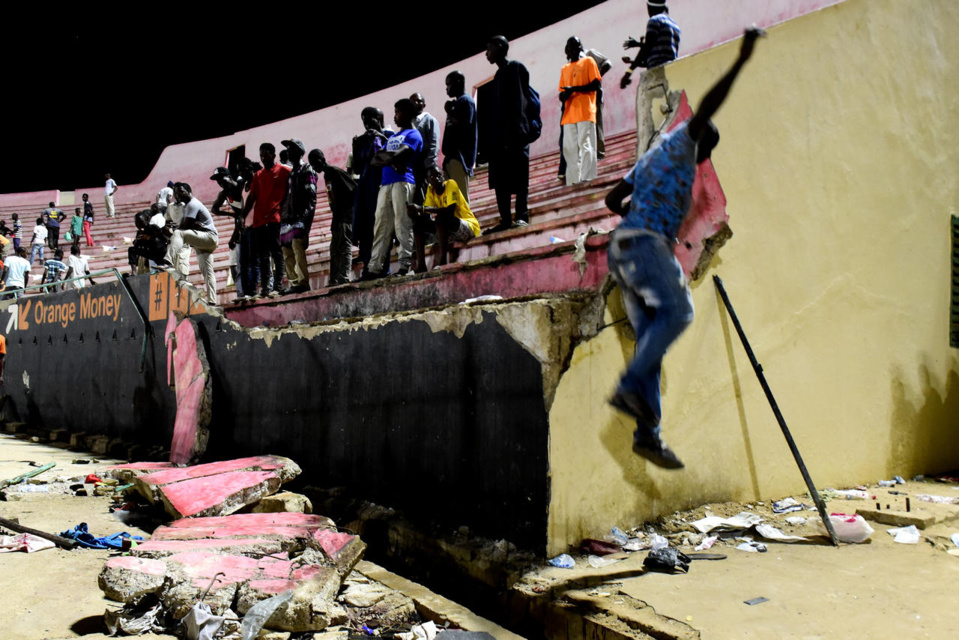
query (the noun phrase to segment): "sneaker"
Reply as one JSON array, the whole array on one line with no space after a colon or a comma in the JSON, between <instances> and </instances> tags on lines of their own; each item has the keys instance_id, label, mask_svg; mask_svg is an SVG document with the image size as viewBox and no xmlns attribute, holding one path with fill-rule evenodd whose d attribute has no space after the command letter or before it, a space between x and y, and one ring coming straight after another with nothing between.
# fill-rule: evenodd
<instances>
[{"instance_id":1,"label":"sneaker","mask_svg":"<svg viewBox=\"0 0 959 640\"><path fill-rule=\"evenodd\" d=\"M403 277L409 274L410 270L409 268L401 268L395 273L390 275L390 277L396 278L401 277Z\"/></svg>"},{"instance_id":2,"label":"sneaker","mask_svg":"<svg viewBox=\"0 0 959 640\"><path fill-rule=\"evenodd\" d=\"M653 427L659 424L659 420L647 402L639 394L628 392L618 391L607 401L612 407L629 415L633 418Z\"/></svg>"},{"instance_id":3,"label":"sneaker","mask_svg":"<svg viewBox=\"0 0 959 640\"><path fill-rule=\"evenodd\" d=\"M270 297L275 298L281 296L282 294L280 290L275 289L267 294Z\"/></svg>"},{"instance_id":4,"label":"sneaker","mask_svg":"<svg viewBox=\"0 0 959 640\"><path fill-rule=\"evenodd\" d=\"M662 468L675 470L684 468L684 465L675 453L664 443L660 437L651 433L647 429L637 428L634 433L632 450L637 455Z\"/></svg>"},{"instance_id":5,"label":"sneaker","mask_svg":"<svg viewBox=\"0 0 959 640\"><path fill-rule=\"evenodd\" d=\"M528 221L519 219L514 222L513 222L510 228L514 229L528 226Z\"/></svg>"}]
</instances>

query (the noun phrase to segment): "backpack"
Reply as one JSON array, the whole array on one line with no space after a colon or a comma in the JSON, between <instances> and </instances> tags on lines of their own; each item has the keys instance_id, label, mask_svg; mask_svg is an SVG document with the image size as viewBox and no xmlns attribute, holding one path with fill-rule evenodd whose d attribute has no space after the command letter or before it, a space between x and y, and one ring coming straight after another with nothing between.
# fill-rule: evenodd
<instances>
[{"instance_id":1,"label":"backpack","mask_svg":"<svg viewBox=\"0 0 959 640\"><path fill-rule=\"evenodd\" d=\"M539 139L542 133L543 125L541 114L541 102L539 94L531 85L527 84L527 94L525 97L525 115L528 122L528 137L527 144L530 144Z\"/></svg>"}]
</instances>

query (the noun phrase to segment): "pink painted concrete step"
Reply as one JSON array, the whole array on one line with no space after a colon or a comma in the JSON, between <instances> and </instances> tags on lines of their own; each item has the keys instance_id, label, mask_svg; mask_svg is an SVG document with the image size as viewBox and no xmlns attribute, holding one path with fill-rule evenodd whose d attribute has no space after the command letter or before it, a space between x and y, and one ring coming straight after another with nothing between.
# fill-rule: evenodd
<instances>
[{"instance_id":1,"label":"pink painted concrete step","mask_svg":"<svg viewBox=\"0 0 959 640\"><path fill-rule=\"evenodd\" d=\"M245 537L247 538L229 539L164 540L153 539L139 544L133 552L136 557L156 559L187 552L204 551L223 555L248 553L255 554L265 553L274 554L288 551L280 541L261 537Z\"/></svg>"},{"instance_id":2,"label":"pink painted concrete step","mask_svg":"<svg viewBox=\"0 0 959 640\"><path fill-rule=\"evenodd\" d=\"M177 467L158 471L140 476L137 480L150 488L159 487L184 480L220 474L225 472L248 471L273 471L285 482L299 475L300 469L296 463L285 457L267 455L201 464L188 467Z\"/></svg>"},{"instance_id":3,"label":"pink painted concrete step","mask_svg":"<svg viewBox=\"0 0 959 640\"><path fill-rule=\"evenodd\" d=\"M232 471L180 481L160 487L159 493L167 512L178 518L213 515L228 515L258 501L263 497L273 494L280 488L281 480L274 471Z\"/></svg>"}]
</instances>

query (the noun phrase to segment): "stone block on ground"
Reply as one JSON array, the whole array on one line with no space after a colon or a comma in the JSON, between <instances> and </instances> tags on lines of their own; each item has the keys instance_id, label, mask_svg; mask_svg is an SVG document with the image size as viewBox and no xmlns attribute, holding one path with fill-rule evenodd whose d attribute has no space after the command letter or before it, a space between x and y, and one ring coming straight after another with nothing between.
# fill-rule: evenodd
<instances>
[{"instance_id":1,"label":"stone block on ground","mask_svg":"<svg viewBox=\"0 0 959 640\"><path fill-rule=\"evenodd\" d=\"M83 444L87 450L94 454L103 455L107 453L110 437L103 435L95 435L91 436L87 436L83 441Z\"/></svg>"},{"instance_id":2,"label":"stone block on ground","mask_svg":"<svg viewBox=\"0 0 959 640\"><path fill-rule=\"evenodd\" d=\"M860 515L865 519L874 522L899 527L914 525L919 529L924 529L936 523L937 519L934 514L915 511L878 510L873 508L868 508L858 507L855 512Z\"/></svg>"},{"instance_id":3,"label":"stone block on ground","mask_svg":"<svg viewBox=\"0 0 959 640\"><path fill-rule=\"evenodd\" d=\"M86 435L87 436L86 432L75 432L70 434L69 438L69 442L70 448L75 449L79 449L85 446Z\"/></svg>"},{"instance_id":4,"label":"stone block on ground","mask_svg":"<svg viewBox=\"0 0 959 640\"><path fill-rule=\"evenodd\" d=\"M250 511L253 513L267 513L286 512L303 513L308 514L312 513L312 503L305 495L285 491L269 496L265 497L251 507Z\"/></svg>"},{"instance_id":5,"label":"stone block on ground","mask_svg":"<svg viewBox=\"0 0 959 640\"><path fill-rule=\"evenodd\" d=\"M313 539L340 574L344 577L348 575L362 558L367 546L358 536L329 529L318 529L313 535Z\"/></svg>"}]
</instances>

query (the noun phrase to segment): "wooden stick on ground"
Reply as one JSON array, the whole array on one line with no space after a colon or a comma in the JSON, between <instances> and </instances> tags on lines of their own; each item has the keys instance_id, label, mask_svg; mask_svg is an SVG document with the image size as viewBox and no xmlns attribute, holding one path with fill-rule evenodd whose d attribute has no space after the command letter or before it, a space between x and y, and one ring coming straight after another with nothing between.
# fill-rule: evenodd
<instances>
[{"instance_id":1,"label":"wooden stick on ground","mask_svg":"<svg viewBox=\"0 0 959 640\"><path fill-rule=\"evenodd\" d=\"M76 541L38 530L23 526L11 520L0 517L0 525L8 529L22 533L28 533L45 539L52 542L58 546L66 550L71 550L77 545Z\"/></svg>"}]
</instances>

